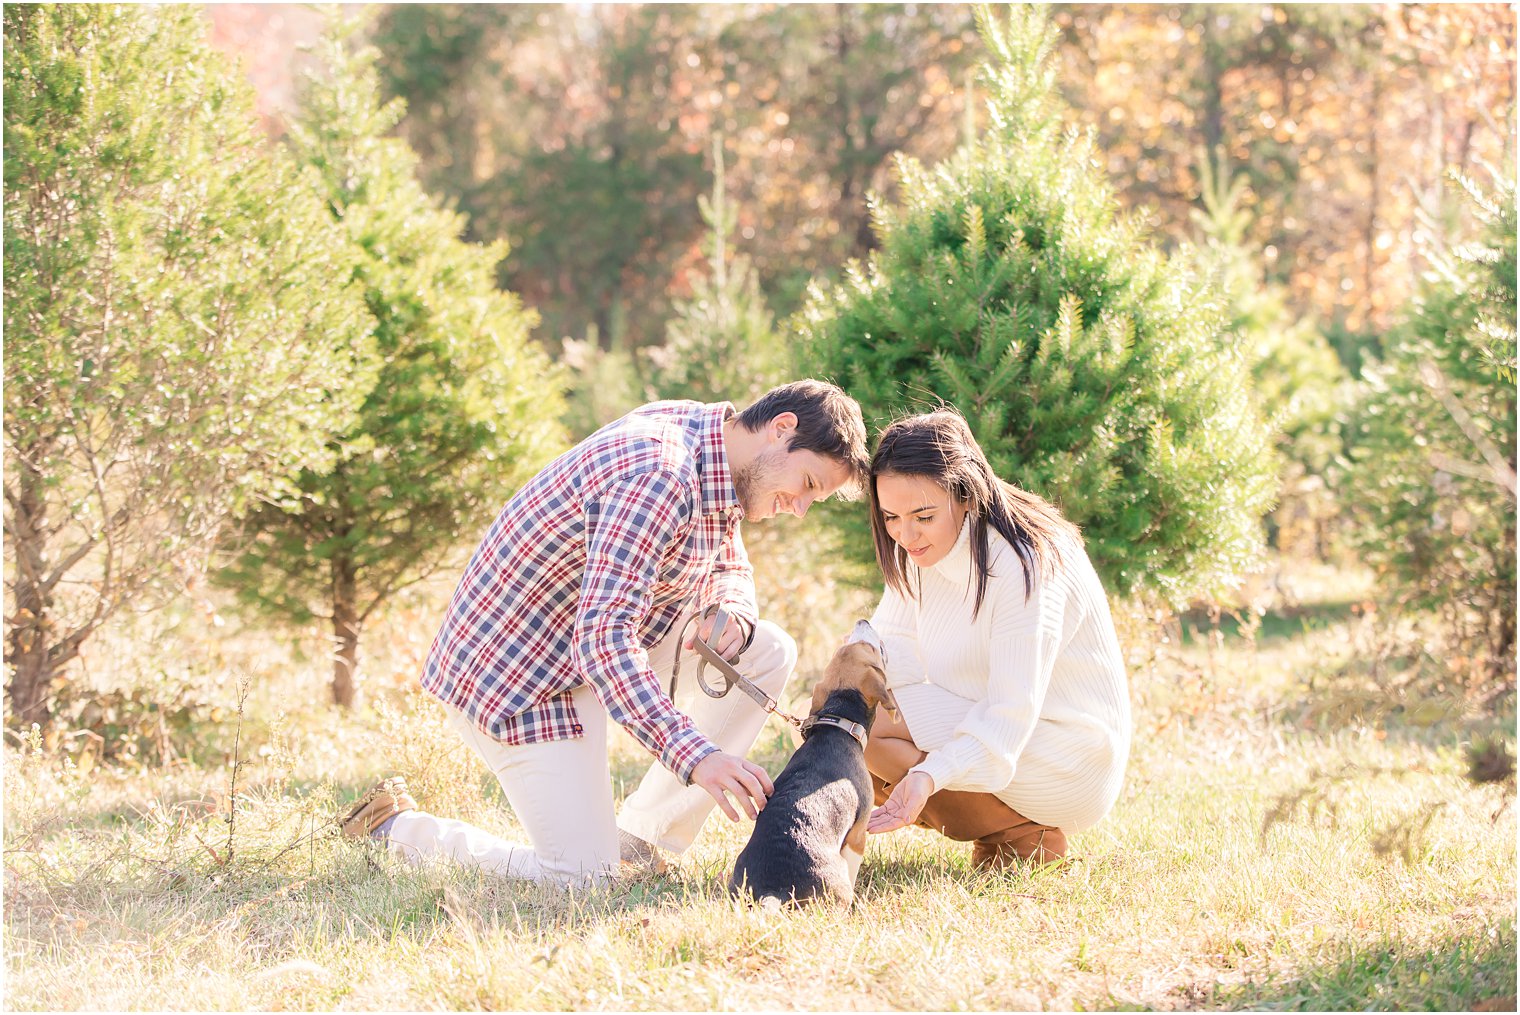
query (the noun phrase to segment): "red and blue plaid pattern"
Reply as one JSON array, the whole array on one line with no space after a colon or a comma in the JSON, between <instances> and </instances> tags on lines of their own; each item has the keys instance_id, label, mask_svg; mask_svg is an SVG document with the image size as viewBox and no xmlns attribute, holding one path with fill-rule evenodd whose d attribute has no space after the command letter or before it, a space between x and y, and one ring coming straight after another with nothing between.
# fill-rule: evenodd
<instances>
[{"instance_id":1,"label":"red and blue plaid pattern","mask_svg":"<svg viewBox=\"0 0 1520 1015\"><path fill-rule=\"evenodd\" d=\"M757 614L752 571L740 535L741 508L730 473L721 425L734 409L729 403L661 402L645 406L604 427L550 464L507 502L465 569L426 662L422 683L429 692L466 713L486 733L511 746L583 736L569 691L586 682L615 719L686 783L697 763L718 748L673 706L648 663L647 653L689 609L722 604L754 630Z\"/></svg>"}]
</instances>

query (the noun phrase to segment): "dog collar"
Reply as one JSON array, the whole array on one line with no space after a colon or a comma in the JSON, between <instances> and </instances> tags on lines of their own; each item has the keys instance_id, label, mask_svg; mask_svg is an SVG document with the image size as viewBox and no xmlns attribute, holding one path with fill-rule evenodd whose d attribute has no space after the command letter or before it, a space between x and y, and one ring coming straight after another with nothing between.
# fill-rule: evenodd
<instances>
[{"instance_id":1,"label":"dog collar","mask_svg":"<svg viewBox=\"0 0 1520 1015\"><path fill-rule=\"evenodd\" d=\"M826 714L811 715L803 721L801 729L802 734L805 740L814 727L822 725L834 726L850 734L860 745L863 751L866 745L868 729L860 723L837 716Z\"/></svg>"}]
</instances>

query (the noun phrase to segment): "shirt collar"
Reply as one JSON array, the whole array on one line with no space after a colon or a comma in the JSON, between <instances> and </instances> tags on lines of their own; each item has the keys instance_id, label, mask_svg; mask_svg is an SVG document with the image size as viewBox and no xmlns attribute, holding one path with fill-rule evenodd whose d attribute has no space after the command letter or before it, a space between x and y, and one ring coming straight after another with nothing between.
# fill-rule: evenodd
<instances>
[{"instance_id":1,"label":"shirt collar","mask_svg":"<svg viewBox=\"0 0 1520 1015\"><path fill-rule=\"evenodd\" d=\"M971 514L968 510L956 542L943 559L927 568L949 581L960 583L967 583L971 582L972 558L970 539L972 524Z\"/></svg>"},{"instance_id":2,"label":"shirt collar","mask_svg":"<svg viewBox=\"0 0 1520 1015\"><path fill-rule=\"evenodd\" d=\"M704 406L698 415L697 427L700 441L698 468L701 478L701 497L703 513L717 513L741 507L731 474L722 424L736 412L731 402L722 402Z\"/></svg>"}]
</instances>

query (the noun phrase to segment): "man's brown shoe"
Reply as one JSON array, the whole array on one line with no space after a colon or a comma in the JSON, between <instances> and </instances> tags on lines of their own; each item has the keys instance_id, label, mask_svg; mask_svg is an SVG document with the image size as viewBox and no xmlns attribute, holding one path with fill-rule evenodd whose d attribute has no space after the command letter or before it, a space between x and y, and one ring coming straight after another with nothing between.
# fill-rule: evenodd
<instances>
[{"instance_id":1,"label":"man's brown shoe","mask_svg":"<svg viewBox=\"0 0 1520 1015\"><path fill-rule=\"evenodd\" d=\"M362 796L339 821L341 832L346 837L357 840L365 840L377 828L389 819L401 813L416 809L417 805L400 776L383 779Z\"/></svg>"},{"instance_id":2,"label":"man's brown shoe","mask_svg":"<svg viewBox=\"0 0 1520 1015\"><path fill-rule=\"evenodd\" d=\"M625 875L664 874L667 870L668 864L656 846L623 830L619 829L619 839L620 865Z\"/></svg>"}]
</instances>

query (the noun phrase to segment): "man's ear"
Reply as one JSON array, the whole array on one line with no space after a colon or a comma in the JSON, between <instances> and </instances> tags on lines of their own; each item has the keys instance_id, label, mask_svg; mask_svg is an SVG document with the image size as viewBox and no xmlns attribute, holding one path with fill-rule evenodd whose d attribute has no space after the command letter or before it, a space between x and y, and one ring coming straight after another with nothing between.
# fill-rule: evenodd
<instances>
[{"instance_id":1,"label":"man's ear","mask_svg":"<svg viewBox=\"0 0 1520 1015\"><path fill-rule=\"evenodd\" d=\"M790 411L785 411L772 418L767 426L768 433L772 440L782 440L789 444L799 423L796 414Z\"/></svg>"}]
</instances>

